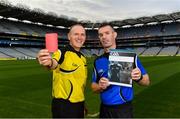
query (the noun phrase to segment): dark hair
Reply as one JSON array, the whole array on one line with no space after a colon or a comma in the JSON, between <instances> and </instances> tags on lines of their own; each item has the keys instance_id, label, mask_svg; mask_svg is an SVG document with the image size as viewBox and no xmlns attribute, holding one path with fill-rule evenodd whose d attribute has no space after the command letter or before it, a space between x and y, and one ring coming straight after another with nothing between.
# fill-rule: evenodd
<instances>
[{"instance_id":1,"label":"dark hair","mask_svg":"<svg viewBox=\"0 0 180 119\"><path fill-rule=\"evenodd\" d=\"M113 26L109 23L105 22L106 23L101 23L98 29L103 28L101 27L109 26L114 30Z\"/></svg>"}]
</instances>

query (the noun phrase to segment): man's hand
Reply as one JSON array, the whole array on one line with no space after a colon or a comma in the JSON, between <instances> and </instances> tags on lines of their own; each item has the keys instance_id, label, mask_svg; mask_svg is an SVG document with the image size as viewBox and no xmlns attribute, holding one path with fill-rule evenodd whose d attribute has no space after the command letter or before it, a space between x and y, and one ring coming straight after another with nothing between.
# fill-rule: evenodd
<instances>
[{"instance_id":1,"label":"man's hand","mask_svg":"<svg viewBox=\"0 0 180 119\"><path fill-rule=\"evenodd\" d=\"M109 80L107 78L103 77L99 80L99 83L98 84L101 89L105 90L110 84L109 85Z\"/></svg>"},{"instance_id":2,"label":"man's hand","mask_svg":"<svg viewBox=\"0 0 180 119\"><path fill-rule=\"evenodd\" d=\"M42 49L42 51L41 49L37 55L38 60L39 64L45 66L50 67L52 65L52 61L51 56L47 49Z\"/></svg>"},{"instance_id":3,"label":"man's hand","mask_svg":"<svg viewBox=\"0 0 180 119\"><path fill-rule=\"evenodd\" d=\"M136 81L138 81L141 77L142 79L141 74L142 76L140 69L138 68L136 68L132 70L131 75L132 79Z\"/></svg>"}]
</instances>

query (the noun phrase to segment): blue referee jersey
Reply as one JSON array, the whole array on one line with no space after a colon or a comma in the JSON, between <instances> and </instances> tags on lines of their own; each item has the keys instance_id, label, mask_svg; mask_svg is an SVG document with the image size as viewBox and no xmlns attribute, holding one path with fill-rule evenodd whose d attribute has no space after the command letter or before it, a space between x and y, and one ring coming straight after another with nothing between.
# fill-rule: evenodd
<instances>
[{"instance_id":1,"label":"blue referee jersey","mask_svg":"<svg viewBox=\"0 0 180 119\"><path fill-rule=\"evenodd\" d=\"M133 98L133 88L131 87L127 87L114 85L110 85L109 87L100 94L101 102L106 105L116 105L125 103L131 101ZM96 59L94 63L94 70L92 78L92 82L94 82L98 83L101 77L105 77L108 78L108 66L109 62L108 57L109 57L109 53L105 53L97 58ZM140 61L136 56L135 60L136 68L137 66L140 70L143 76L146 72L144 68L140 62Z\"/></svg>"}]
</instances>

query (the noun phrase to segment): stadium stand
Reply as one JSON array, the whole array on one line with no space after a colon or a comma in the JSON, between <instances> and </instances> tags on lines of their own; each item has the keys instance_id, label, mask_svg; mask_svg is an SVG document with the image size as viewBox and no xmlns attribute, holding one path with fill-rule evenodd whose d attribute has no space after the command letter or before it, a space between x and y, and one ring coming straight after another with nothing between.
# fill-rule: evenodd
<instances>
[{"instance_id":1,"label":"stadium stand","mask_svg":"<svg viewBox=\"0 0 180 119\"><path fill-rule=\"evenodd\" d=\"M67 39L67 34L70 26L76 23L80 23L84 25L87 29L87 39L82 50L83 54L88 57L93 55L98 56L104 52L101 48L101 45L98 39L97 28L101 23L95 23L83 21L78 21L75 19L71 19L64 17L60 17L54 14L45 13L40 10L30 10L25 7L19 8L18 7L3 3L0 3L0 47L0 57L30 58L35 58L37 53L40 48L44 48L44 38L45 34L50 32L54 32L58 33L59 47L60 49L70 42ZM180 44L179 37L180 39L180 22L178 21L180 18L180 12L174 13L157 15L149 17L142 17L134 19L127 19L120 21L114 21L108 22L115 27L118 34L117 41L117 48L134 48L134 50L138 55L147 56L172 56L180 54L179 48ZM15 20L10 20L9 17L17 19ZM144 24L139 26L136 24ZM128 25L131 27L123 27ZM30 22L24 22L24 20L28 21ZM172 21L170 22L163 22L165 21ZM64 26L62 27L58 26Z\"/></svg>"},{"instance_id":2,"label":"stadium stand","mask_svg":"<svg viewBox=\"0 0 180 119\"><path fill-rule=\"evenodd\" d=\"M139 48L134 48L134 52L135 51L137 55L141 55L146 49L145 47L137 47Z\"/></svg>"},{"instance_id":3,"label":"stadium stand","mask_svg":"<svg viewBox=\"0 0 180 119\"><path fill-rule=\"evenodd\" d=\"M0 58L11 58L11 57L5 54L0 51Z\"/></svg>"},{"instance_id":4,"label":"stadium stand","mask_svg":"<svg viewBox=\"0 0 180 119\"><path fill-rule=\"evenodd\" d=\"M159 56L175 56L177 54L179 47L175 46L168 46L164 47L158 55Z\"/></svg>"},{"instance_id":5,"label":"stadium stand","mask_svg":"<svg viewBox=\"0 0 180 119\"><path fill-rule=\"evenodd\" d=\"M30 57L35 58L37 54L37 52L40 50L38 49L34 52L30 50L28 49L30 48L21 48L17 47L19 48L13 48L17 51L20 52L25 55Z\"/></svg>"},{"instance_id":6,"label":"stadium stand","mask_svg":"<svg viewBox=\"0 0 180 119\"><path fill-rule=\"evenodd\" d=\"M37 53L40 49L41 48L29 48L29 50L31 50L33 52Z\"/></svg>"},{"instance_id":7,"label":"stadium stand","mask_svg":"<svg viewBox=\"0 0 180 119\"><path fill-rule=\"evenodd\" d=\"M159 52L161 49L161 47L152 47L148 48L148 49L144 51L142 55L145 56L156 56Z\"/></svg>"},{"instance_id":8,"label":"stadium stand","mask_svg":"<svg viewBox=\"0 0 180 119\"><path fill-rule=\"evenodd\" d=\"M26 58L27 56L22 53L17 51L13 48L0 48L0 51L5 54L13 58L17 58L22 59Z\"/></svg>"},{"instance_id":9,"label":"stadium stand","mask_svg":"<svg viewBox=\"0 0 180 119\"><path fill-rule=\"evenodd\" d=\"M177 52L177 56L180 56L180 46Z\"/></svg>"}]
</instances>

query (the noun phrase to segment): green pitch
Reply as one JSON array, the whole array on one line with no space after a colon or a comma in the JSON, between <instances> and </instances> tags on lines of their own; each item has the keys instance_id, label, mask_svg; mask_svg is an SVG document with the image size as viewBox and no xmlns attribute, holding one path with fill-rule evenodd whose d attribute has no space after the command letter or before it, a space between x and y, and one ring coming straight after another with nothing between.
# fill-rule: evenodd
<instances>
[{"instance_id":1,"label":"green pitch","mask_svg":"<svg viewBox=\"0 0 180 119\"><path fill-rule=\"evenodd\" d=\"M34 60L29 61L26 60L22 61L0 61L0 119L5 117L10 118L14 117L39 118L46 118L51 117L51 73L46 69L42 67ZM151 118L156 117L180 117L180 57L140 57L141 61L149 74L151 81L151 85L148 87L141 87L134 84L135 92L135 97L133 102L134 106L134 113L135 117L147 117ZM90 88L90 83L93 67L93 59L88 58L88 69L89 69L87 85L85 92L86 98L86 105L88 109L89 114L96 114L99 110L99 98L98 94L93 93Z\"/></svg>"}]
</instances>

